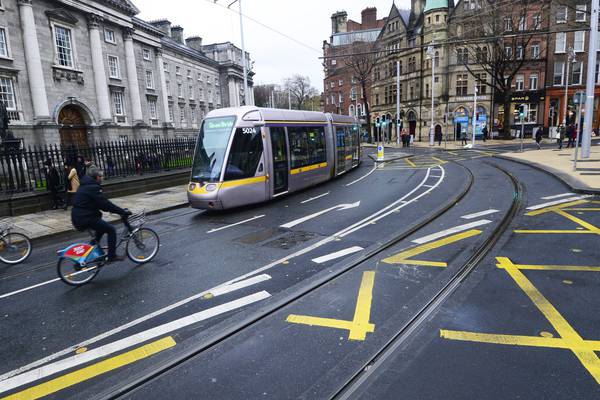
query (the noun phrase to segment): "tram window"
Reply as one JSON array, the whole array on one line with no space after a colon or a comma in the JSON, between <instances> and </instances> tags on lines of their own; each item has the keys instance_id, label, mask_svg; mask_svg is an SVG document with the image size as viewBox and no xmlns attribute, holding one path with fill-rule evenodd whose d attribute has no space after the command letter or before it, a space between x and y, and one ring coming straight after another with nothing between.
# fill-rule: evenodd
<instances>
[{"instance_id":1,"label":"tram window","mask_svg":"<svg viewBox=\"0 0 600 400\"><path fill-rule=\"evenodd\" d=\"M259 128L238 128L235 132L235 136L229 154L228 161L225 173L225 180L233 180L254 177L261 159L263 149L262 136Z\"/></svg>"},{"instance_id":2,"label":"tram window","mask_svg":"<svg viewBox=\"0 0 600 400\"><path fill-rule=\"evenodd\" d=\"M321 163L326 161L326 154L324 132L324 127L288 127L288 134L290 145L290 153L291 168L299 168L309 165Z\"/></svg>"},{"instance_id":3,"label":"tram window","mask_svg":"<svg viewBox=\"0 0 600 400\"><path fill-rule=\"evenodd\" d=\"M336 132L336 139L337 137L336 143L336 147L342 147L342 149L345 145L344 136L345 138L345 131L344 127L337 127Z\"/></svg>"}]
</instances>

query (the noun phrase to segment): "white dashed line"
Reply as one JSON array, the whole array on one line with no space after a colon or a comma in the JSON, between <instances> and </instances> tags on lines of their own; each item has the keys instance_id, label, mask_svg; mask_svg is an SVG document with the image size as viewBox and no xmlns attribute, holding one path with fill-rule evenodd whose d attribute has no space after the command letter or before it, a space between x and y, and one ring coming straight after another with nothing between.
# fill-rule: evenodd
<instances>
[{"instance_id":1,"label":"white dashed line","mask_svg":"<svg viewBox=\"0 0 600 400\"><path fill-rule=\"evenodd\" d=\"M363 250L363 248L358 246L354 246L349 248L348 248L332 253L316 258L312 259L312 261L319 264L354 253Z\"/></svg>"},{"instance_id":2,"label":"white dashed line","mask_svg":"<svg viewBox=\"0 0 600 400\"><path fill-rule=\"evenodd\" d=\"M412 243L419 244L423 244L440 238L446 236L473 228L491 223L492 221L484 219L461 225L441 231L413 240L412 239Z\"/></svg>"},{"instance_id":3,"label":"white dashed line","mask_svg":"<svg viewBox=\"0 0 600 400\"><path fill-rule=\"evenodd\" d=\"M461 218L466 219L472 219L495 213L499 211L500 210L493 209L490 209L479 212L462 216Z\"/></svg>"}]
</instances>

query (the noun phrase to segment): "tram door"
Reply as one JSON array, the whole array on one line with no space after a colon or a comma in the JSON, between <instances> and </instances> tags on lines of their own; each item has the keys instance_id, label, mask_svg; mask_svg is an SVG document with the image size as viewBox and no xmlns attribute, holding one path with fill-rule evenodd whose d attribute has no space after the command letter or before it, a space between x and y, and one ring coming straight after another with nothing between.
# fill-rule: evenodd
<instances>
[{"instance_id":1,"label":"tram door","mask_svg":"<svg viewBox=\"0 0 600 400\"><path fill-rule=\"evenodd\" d=\"M273 183L274 195L288 191L288 160L286 140L285 130L281 127L271 127L270 130L271 143L273 166Z\"/></svg>"}]
</instances>

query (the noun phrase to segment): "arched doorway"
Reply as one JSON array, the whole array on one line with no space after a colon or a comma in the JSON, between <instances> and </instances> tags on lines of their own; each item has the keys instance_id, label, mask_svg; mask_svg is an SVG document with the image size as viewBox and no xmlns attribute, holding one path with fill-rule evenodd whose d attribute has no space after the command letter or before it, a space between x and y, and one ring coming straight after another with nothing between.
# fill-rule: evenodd
<instances>
[{"instance_id":1,"label":"arched doorway","mask_svg":"<svg viewBox=\"0 0 600 400\"><path fill-rule=\"evenodd\" d=\"M459 106L454 112L455 140L461 139L461 134L464 134L465 139L467 137L469 122L469 118L470 110L463 106Z\"/></svg>"},{"instance_id":2,"label":"arched doorway","mask_svg":"<svg viewBox=\"0 0 600 400\"><path fill-rule=\"evenodd\" d=\"M81 109L74 105L67 105L61 109L58 116L58 124L61 126L59 131L62 148L68 148L73 146L76 148L83 148L88 147L87 132L87 126Z\"/></svg>"},{"instance_id":3,"label":"arched doorway","mask_svg":"<svg viewBox=\"0 0 600 400\"><path fill-rule=\"evenodd\" d=\"M409 110L407 117L409 125L409 134L413 136L415 136L416 130L417 121L417 117L415 112L411 110L410 112Z\"/></svg>"}]
</instances>

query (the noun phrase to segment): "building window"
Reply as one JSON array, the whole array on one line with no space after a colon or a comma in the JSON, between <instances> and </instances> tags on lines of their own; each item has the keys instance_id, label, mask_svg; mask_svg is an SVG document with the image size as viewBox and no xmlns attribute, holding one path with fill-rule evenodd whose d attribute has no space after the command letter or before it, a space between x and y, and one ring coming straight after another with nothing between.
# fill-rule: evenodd
<instances>
[{"instance_id":1,"label":"building window","mask_svg":"<svg viewBox=\"0 0 600 400\"><path fill-rule=\"evenodd\" d=\"M571 78L572 80L571 84L576 85L580 85L582 80L583 62L579 61L581 62L577 62L573 63L572 74Z\"/></svg>"},{"instance_id":2,"label":"building window","mask_svg":"<svg viewBox=\"0 0 600 400\"><path fill-rule=\"evenodd\" d=\"M467 64L468 62L468 50L465 48L457 48L457 63L460 64Z\"/></svg>"},{"instance_id":3,"label":"building window","mask_svg":"<svg viewBox=\"0 0 600 400\"><path fill-rule=\"evenodd\" d=\"M379 94L376 93L375 96L375 105L379 105L380 102L379 98Z\"/></svg>"},{"instance_id":4,"label":"building window","mask_svg":"<svg viewBox=\"0 0 600 400\"><path fill-rule=\"evenodd\" d=\"M109 77L115 79L120 79L120 71L118 57L112 55L108 55L107 57L108 61Z\"/></svg>"},{"instance_id":5,"label":"building window","mask_svg":"<svg viewBox=\"0 0 600 400\"><path fill-rule=\"evenodd\" d=\"M439 67L440 65L440 56L439 51L435 51L434 56L434 66Z\"/></svg>"},{"instance_id":6,"label":"building window","mask_svg":"<svg viewBox=\"0 0 600 400\"><path fill-rule=\"evenodd\" d=\"M168 97L169 96L172 96L170 81L166 79L165 84L167 92Z\"/></svg>"},{"instance_id":7,"label":"building window","mask_svg":"<svg viewBox=\"0 0 600 400\"><path fill-rule=\"evenodd\" d=\"M13 111L17 109L17 103L15 95L14 84L12 79L7 77L0 77L0 100L5 106L8 111L13 110Z\"/></svg>"},{"instance_id":8,"label":"building window","mask_svg":"<svg viewBox=\"0 0 600 400\"><path fill-rule=\"evenodd\" d=\"M151 54L149 49L144 49L146 48L142 49L142 55L144 60L149 61L150 61L151 57Z\"/></svg>"},{"instance_id":9,"label":"building window","mask_svg":"<svg viewBox=\"0 0 600 400\"><path fill-rule=\"evenodd\" d=\"M524 55L524 51L523 46L518 45L516 51L516 56L519 60L523 59Z\"/></svg>"},{"instance_id":10,"label":"building window","mask_svg":"<svg viewBox=\"0 0 600 400\"><path fill-rule=\"evenodd\" d=\"M193 86L189 85L191 86L188 86L189 92L189 96L190 100L194 100L194 93Z\"/></svg>"},{"instance_id":11,"label":"building window","mask_svg":"<svg viewBox=\"0 0 600 400\"><path fill-rule=\"evenodd\" d=\"M476 74L476 79L477 93L480 95L485 95L487 92L487 87L486 82L487 76L484 72L480 74Z\"/></svg>"},{"instance_id":12,"label":"building window","mask_svg":"<svg viewBox=\"0 0 600 400\"><path fill-rule=\"evenodd\" d=\"M586 21L586 17L587 5L585 4L580 4L576 5L576 16L575 18L576 22L584 22Z\"/></svg>"},{"instance_id":13,"label":"building window","mask_svg":"<svg viewBox=\"0 0 600 400\"><path fill-rule=\"evenodd\" d=\"M515 90L518 91L523 91L524 89L524 76L522 75L516 75L515 80Z\"/></svg>"},{"instance_id":14,"label":"building window","mask_svg":"<svg viewBox=\"0 0 600 400\"><path fill-rule=\"evenodd\" d=\"M531 46L531 55L532 59L539 59L540 53L540 44L538 43L533 43Z\"/></svg>"},{"instance_id":15,"label":"building window","mask_svg":"<svg viewBox=\"0 0 600 400\"><path fill-rule=\"evenodd\" d=\"M564 66L564 62L562 61L555 61L554 65L554 69L553 84L556 86L563 85Z\"/></svg>"},{"instance_id":16,"label":"building window","mask_svg":"<svg viewBox=\"0 0 600 400\"><path fill-rule=\"evenodd\" d=\"M0 57L8 58L10 57L8 36L6 28L0 27Z\"/></svg>"},{"instance_id":17,"label":"building window","mask_svg":"<svg viewBox=\"0 0 600 400\"><path fill-rule=\"evenodd\" d=\"M168 62L163 62L163 68L164 72L168 72L167 73L169 72L169 66Z\"/></svg>"},{"instance_id":18,"label":"building window","mask_svg":"<svg viewBox=\"0 0 600 400\"><path fill-rule=\"evenodd\" d=\"M505 17L504 20L504 30L507 31L512 31L513 27L513 22L511 17Z\"/></svg>"},{"instance_id":19,"label":"building window","mask_svg":"<svg viewBox=\"0 0 600 400\"><path fill-rule=\"evenodd\" d=\"M169 119L170 121L174 121L174 115L173 104L171 103L169 103L168 106Z\"/></svg>"},{"instance_id":20,"label":"building window","mask_svg":"<svg viewBox=\"0 0 600 400\"><path fill-rule=\"evenodd\" d=\"M215 86L219 86L220 84L220 83L218 78L214 78L214 82Z\"/></svg>"},{"instance_id":21,"label":"building window","mask_svg":"<svg viewBox=\"0 0 600 400\"><path fill-rule=\"evenodd\" d=\"M333 88L335 87L335 82L331 81L333 82L330 82L330 87Z\"/></svg>"},{"instance_id":22,"label":"building window","mask_svg":"<svg viewBox=\"0 0 600 400\"><path fill-rule=\"evenodd\" d=\"M556 10L556 23L566 23L568 14L567 7L565 6L558 6Z\"/></svg>"},{"instance_id":23,"label":"building window","mask_svg":"<svg viewBox=\"0 0 600 400\"><path fill-rule=\"evenodd\" d=\"M177 85L177 93L179 98L184 98L183 84L179 83Z\"/></svg>"},{"instance_id":24,"label":"building window","mask_svg":"<svg viewBox=\"0 0 600 400\"><path fill-rule=\"evenodd\" d=\"M114 110L116 116L123 116L125 115L124 102L123 93L121 92L113 92L113 96Z\"/></svg>"},{"instance_id":25,"label":"building window","mask_svg":"<svg viewBox=\"0 0 600 400\"><path fill-rule=\"evenodd\" d=\"M191 78L190 79L192 78L192 73L191 69L188 69L187 72L187 78Z\"/></svg>"},{"instance_id":26,"label":"building window","mask_svg":"<svg viewBox=\"0 0 600 400\"><path fill-rule=\"evenodd\" d=\"M518 30L521 31L525 31L526 29L526 17L525 15L521 15L519 18Z\"/></svg>"},{"instance_id":27,"label":"building window","mask_svg":"<svg viewBox=\"0 0 600 400\"><path fill-rule=\"evenodd\" d=\"M175 72L176 70L176 75L181 75L181 70L180 66L176 66Z\"/></svg>"},{"instance_id":28,"label":"building window","mask_svg":"<svg viewBox=\"0 0 600 400\"><path fill-rule=\"evenodd\" d=\"M75 67L74 60L74 48L72 40L72 34L71 29L58 25L54 25L55 50L56 50L58 64L64 67L73 68Z\"/></svg>"},{"instance_id":29,"label":"building window","mask_svg":"<svg viewBox=\"0 0 600 400\"><path fill-rule=\"evenodd\" d=\"M533 30L539 30L541 26L541 15L539 14L537 14L532 17Z\"/></svg>"},{"instance_id":30,"label":"building window","mask_svg":"<svg viewBox=\"0 0 600 400\"><path fill-rule=\"evenodd\" d=\"M456 89L456 96L465 96L467 95L468 85L468 74L457 74Z\"/></svg>"},{"instance_id":31,"label":"building window","mask_svg":"<svg viewBox=\"0 0 600 400\"><path fill-rule=\"evenodd\" d=\"M338 86L343 86L343 80L340 79L338 82Z\"/></svg>"},{"instance_id":32,"label":"building window","mask_svg":"<svg viewBox=\"0 0 600 400\"><path fill-rule=\"evenodd\" d=\"M566 50L566 32L557 32L555 36L555 53L564 53Z\"/></svg>"},{"instance_id":33,"label":"building window","mask_svg":"<svg viewBox=\"0 0 600 400\"><path fill-rule=\"evenodd\" d=\"M199 89L199 100L203 101L204 99L204 94L203 89L201 86Z\"/></svg>"},{"instance_id":34,"label":"building window","mask_svg":"<svg viewBox=\"0 0 600 400\"><path fill-rule=\"evenodd\" d=\"M513 56L512 51L513 50L512 47L508 46L506 46L505 49L505 57L507 60L511 60Z\"/></svg>"},{"instance_id":35,"label":"building window","mask_svg":"<svg viewBox=\"0 0 600 400\"><path fill-rule=\"evenodd\" d=\"M331 59L331 65L334 66L337 64L337 63L336 59Z\"/></svg>"},{"instance_id":36,"label":"building window","mask_svg":"<svg viewBox=\"0 0 600 400\"><path fill-rule=\"evenodd\" d=\"M212 103L213 101L212 91L210 90L208 90L207 95L208 99L207 99L209 103Z\"/></svg>"},{"instance_id":37,"label":"building window","mask_svg":"<svg viewBox=\"0 0 600 400\"><path fill-rule=\"evenodd\" d=\"M105 42L109 43L116 44L115 32L111 29L105 28L104 30L104 34Z\"/></svg>"},{"instance_id":38,"label":"building window","mask_svg":"<svg viewBox=\"0 0 600 400\"><path fill-rule=\"evenodd\" d=\"M599 81L600 75L600 61L598 61L596 62L595 75L595 83L598 84L600 83Z\"/></svg>"},{"instance_id":39,"label":"building window","mask_svg":"<svg viewBox=\"0 0 600 400\"><path fill-rule=\"evenodd\" d=\"M574 51L578 52L582 52L584 51L585 39L585 31L578 31L574 32Z\"/></svg>"},{"instance_id":40,"label":"building window","mask_svg":"<svg viewBox=\"0 0 600 400\"><path fill-rule=\"evenodd\" d=\"M538 75L536 74L531 74L529 78L529 90L537 90L538 88Z\"/></svg>"},{"instance_id":41,"label":"building window","mask_svg":"<svg viewBox=\"0 0 600 400\"><path fill-rule=\"evenodd\" d=\"M196 123L197 115L195 107L192 107L190 110L191 123L195 124Z\"/></svg>"},{"instance_id":42,"label":"building window","mask_svg":"<svg viewBox=\"0 0 600 400\"><path fill-rule=\"evenodd\" d=\"M145 74L146 82L146 88L149 89L153 89L155 88L154 83L154 78L153 71L151 70L146 70Z\"/></svg>"},{"instance_id":43,"label":"building window","mask_svg":"<svg viewBox=\"0 0 600 400\"><path fill-rule=\"evenodd\" d=\"M481 47L476 47L476 54L475 54L477 62L483 63L487 62L488 56L488 48L485 46Z\"/></svg>"},{"instance_id":44,"label":"building window","mask_svg":"<svg viewBox=\"0 0 600 400\"><path fill-rule=\"evenodd\" d=\"M154 99L149 99L148 102L148 106L150 118L151 120L155 120L158 119L157 114L157 101Z\"/></svg>"}]
</instances>

